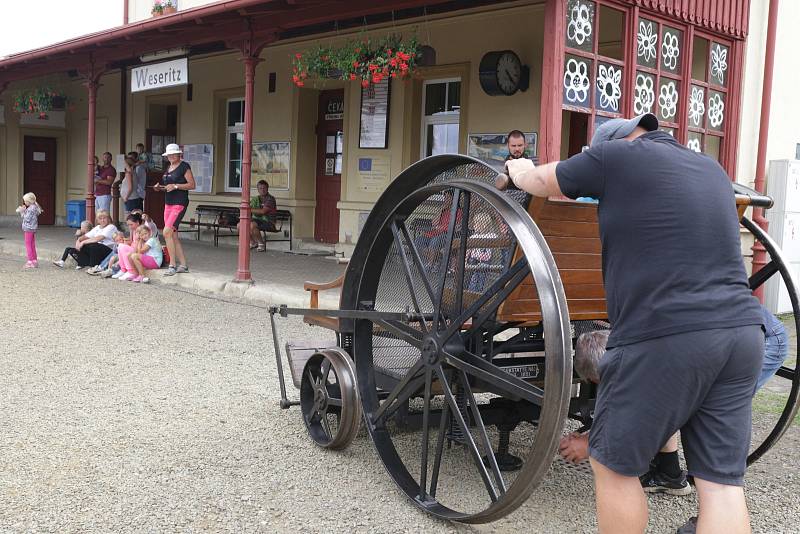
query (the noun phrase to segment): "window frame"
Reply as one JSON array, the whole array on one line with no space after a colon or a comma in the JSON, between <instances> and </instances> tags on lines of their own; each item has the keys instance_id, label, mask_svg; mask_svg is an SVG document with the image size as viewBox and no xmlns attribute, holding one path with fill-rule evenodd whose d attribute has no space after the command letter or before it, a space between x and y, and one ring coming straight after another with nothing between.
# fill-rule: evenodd
<instances>
[{"instance_id":1,"label":"window frame","mask_svg":"<svg viewBox=\"0 0 800 534\"><path fill-rule=\"evenodd\" d=\"M232 187L229 180L230 176L231 148L230 138L231 134L244 134L244 122L238 123L233 126L229 126L230 104L233 102L241 102L243 111L245 98L243 97L233 97L225 99L225 143L226 147L225 152L224 192L242 192L241 180L238 187ZM242 162L243 154L240 154L239 161Z\"/></svg>"},{"instance_id":2,"label":"window frame","mask_svg":"<svg viewBox=\"0 0 800 534\"><path fill-rule=\"evenodd\" d=\"M428 126L432 125L449 124L457 124L459 128L459 133L458 137L460 140L461 132L462 104L458 105L458 114L434 116L436 115L426 115L427 93L427 85L446 83L445 98L445 108L449 99L449 84L457 81L460 85L459 89L461 97L463 97L463 80L459 77L445 77L443 78L432 78L423 80L421 104L420 145L420 159L427 157L428 131Z\"/></svg>"}]
</instances>

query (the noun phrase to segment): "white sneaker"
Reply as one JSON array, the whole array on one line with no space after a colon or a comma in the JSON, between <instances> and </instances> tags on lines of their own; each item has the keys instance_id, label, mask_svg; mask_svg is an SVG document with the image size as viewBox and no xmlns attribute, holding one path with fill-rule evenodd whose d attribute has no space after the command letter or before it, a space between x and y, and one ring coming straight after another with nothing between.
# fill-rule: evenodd
<instances>
[{"instance_id":1,"label":"white sneaker","mask_svg":"<svg viewBox=\"0 0 800 534\"><path fill-rule=\"evenodd\" d=\"M79 271L83 269L85 267L83 266L77 265L75 268L76 271Z\"/></svg>"},{"instance_id":2,"label":"white sneaker","mask_svg":"<svg viewBox=\"0 0 800 534\"><path fill-rule=\"evenodd\" d=\"M64 268L65 266L65 262L62 260L56 260L52 262L54 263L52 264L60 268Z\"/></svg>"},{"instance_id":3,"label":"white sneaker","mask_svg":"<svg viewBox=\"0 0 800 534\"><path fill-rule=\"evenodd\" d=\"M113 279L118 279L123 276L127 272L120 270L110 276Z\"/></svg>"},{"instance_id":4,"label":"white sneaker","mask_svg":"<svg viewBox=\"0 0 800 534\"><path fill-rule=\"evenodd\" d=\"M134 276L137 276L130 272L125 272L119 279L119 280L124 281L128 281L136 277Z\"/></svg>"},{"instance_id":5,"label":"white sneaker","mask_svg":"<svg viewBox=\"0 0 800 534\"><path fill-rule=\"evenodd\" d=\"M145 284L150 283L150 278L148 277L142 277L141 282Z\"/></svg>"},{"instance_id":6,"label":"white sneaker","mask_svg":"<svg viewBox=\"0 0 800 534\"><path fill-rule=\"evenodd\" d=\"M114 273L113 272L111 269L107 269L99 273L102 279L103 278L107 278L112 277Z\"/></svg>"}]
</instances>

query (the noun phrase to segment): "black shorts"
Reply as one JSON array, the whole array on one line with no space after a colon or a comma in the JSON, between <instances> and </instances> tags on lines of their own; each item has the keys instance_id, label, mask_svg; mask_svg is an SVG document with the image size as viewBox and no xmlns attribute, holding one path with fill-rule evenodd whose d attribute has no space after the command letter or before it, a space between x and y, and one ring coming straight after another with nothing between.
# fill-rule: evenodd
<instances>
[{"instance_id":1,"label":"black shorts","mask_svg":"<svg viewBox=\"0 0 800 534\"><path fill-rule=\"evenodd\" d=\"M671 335L609 349L599 363L600 382L593 424L590 433L590 457L622 476L639 476L647 471L651 460L672 434L680 430L689 474L701 479L727 485L742 485L750 442L752 401L764 354L764 335L760 325L704 330Z\"/></svg>"},{"instance_id":2,"label":"black shorts","mask_svg":"<svg viewBox=\"0 0 800 534\"><path fill-rule=\"evenodd\" d=\"M274 222L270 220L266 220L258 218L254 218L253 221L257 226L258 230L268 232L275 232L276 228Z\"/></svg>"}]
</instances>

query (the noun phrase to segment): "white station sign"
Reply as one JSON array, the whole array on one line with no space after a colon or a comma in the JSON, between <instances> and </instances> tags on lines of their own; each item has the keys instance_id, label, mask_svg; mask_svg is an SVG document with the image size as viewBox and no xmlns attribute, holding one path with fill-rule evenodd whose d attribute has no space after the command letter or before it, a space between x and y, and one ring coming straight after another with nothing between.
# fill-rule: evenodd
<instances>
[{"instance_id":1,"label":"white station sign","mask_svg":"<svg viewBox=\"0 0 800 534\"><path fill-rule=\"evenodd\" d=\"M154 64L148 64L132 69L131 76L131 93L183 85L188 84L188 58L181 58L175 60Z\"/></svg>"}]
</instances>

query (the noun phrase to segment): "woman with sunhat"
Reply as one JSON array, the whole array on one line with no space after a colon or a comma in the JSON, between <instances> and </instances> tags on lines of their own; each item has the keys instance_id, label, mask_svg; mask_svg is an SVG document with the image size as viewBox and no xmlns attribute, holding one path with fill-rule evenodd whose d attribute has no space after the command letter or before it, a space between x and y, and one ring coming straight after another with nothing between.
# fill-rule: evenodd
<instances>
[{"instance_id":1,"label":"woman with sunhat","mask_svg":"<svg viewBox=\"0 0 800 534\"><path fill-rule=\"evenodd\" d=\"M169 165L160 182L154 186L154 190L165 191L164 224L163 232L170 258L170 264L163 276L171 276L177 273L185 273L189 271L183 249L179 239L178 228L186 212L189 202L188 191L193 190L195 186L194 176L188 163L182 160L182 151L179 145L173 143L167 145L166 150L162 155L168 159Z\"/></svg>"}]
</instances>

